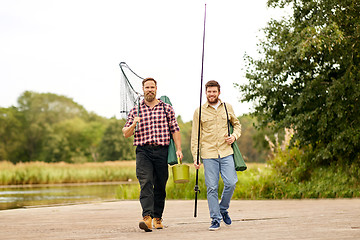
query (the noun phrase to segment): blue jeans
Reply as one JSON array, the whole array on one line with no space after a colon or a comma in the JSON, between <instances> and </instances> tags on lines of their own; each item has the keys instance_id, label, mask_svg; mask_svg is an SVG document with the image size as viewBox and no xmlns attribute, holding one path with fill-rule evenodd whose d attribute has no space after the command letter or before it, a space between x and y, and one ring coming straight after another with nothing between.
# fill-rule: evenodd
<instances>
[{"instance_id":1,"label":"blue jeans","mask_svg":"<svg viewBox=\"0 0 360 240\"><path fill-rule=\"evenodd\" d=\"M230 155L223 158L207 159L203 159L204 168L205 172L205 183L207 187L207 195L208 205L210 213L210 217L214 220L221 221L222 217L221 213L227 213L230 203L230 201L234 192L236 184L238 180L237 175L234 164L233 155ZM219 173L220 173L224 183L224 188L222 194L220 204L218 197Z\"/></svg>"}]
</instances>

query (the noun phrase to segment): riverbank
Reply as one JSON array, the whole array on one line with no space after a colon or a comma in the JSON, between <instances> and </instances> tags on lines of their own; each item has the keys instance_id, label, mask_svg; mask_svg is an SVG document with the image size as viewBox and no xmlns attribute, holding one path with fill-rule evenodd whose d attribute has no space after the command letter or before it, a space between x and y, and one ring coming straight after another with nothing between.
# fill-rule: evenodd
<instances>
[{"instance_id":1,"label":"riverbank","mask_svg":"<svg viewBox=\"0 0 360 240\"><path fill-rule=\"evenodd\" d=\"M13 164L13 163L5 161L0 161L0 185L18 185L53 184L79 183L100 182L107 182L130 181L136 180L135 167L135 161L119 161L97 162L93 162L73 164L62 162L53 163L37 162L29 162Z\"/></svg>"},{"instance_id":2,"label":"riverbank","mask_svg":"<svg viewBox=\"0 0 360 240\"><path fill-rule=\"evenodd\" d=\"M228 227L222 225L220 230L215 232L208 231L210 220L206 200L199 200L198 205L198 217L194 219L194 201L172 200L167 201L163 218L165 229L146 233L137 228L141 213L139 201L125 201L103 202L76 205L8 210L0 211L0 235L2 239L10 240L25 239L49 239L53 240L68 239L177 239L185 240L190 239L295 239L360 239L360 198L354 199L289 200L237 200L231 202L230 215L233 220L232 226Z\"/></svg>"},{"instance_id":3,"label":"riverbank","mask_svg":"<svg viewBox=\"0 0 360 240\"><path fill-rule=\"evenodd\" d=\"M136 181L117 181L115 182L96 182L76 183L68 183L48 184L29 184L9 185L0 185L0 189L9 188L25 188L44 187L52 187L71 186L85 186L104 185L112 185L131 184L138 184L138 182Z\"/></svg>"},{"instance_id":4,"label":"riverbank","mask_svg":"<svg viewBox=\"0 0 360 240\"><path fill-rule=\"evenodd\" d=\"M247 163L248 169L242 172L237 172L239 183L236 187L233 196L233 200L249 199L253 200L270 199L310 199L317 198L321 199L330 198L356 198L360 197L360 183L358 167L349 169L329 167L313 169L306 174L306 178L298 178L299 171L295 171L287 176L281 174L266 164L254 163ZM117 182L137 183L135 165L136 167L136 161L115 161L113 162L102 162L77 164L32 162L13 164L9 162L0 162L0 189L13 188L20 185L39 186L58 184L82 184L102 182ZM189 200L194 198L194 193L193 189L195 185L196 173L195 168L190 164L190 182L186 184L174 184L172 170L169 166L169 179L166 190L168 199L176 200L177 199ZM116 198L123 200L134 200L139 198L139 188L138 184L119 184L119 188L116 192ZM199 170L198 183L199 189L206 189L204 177L203 167ZM201 191L197 199L206 200L206 191ZM218 188L220 193L223 188L223 182L221 180Z\"/></svg>"}]
</instances>

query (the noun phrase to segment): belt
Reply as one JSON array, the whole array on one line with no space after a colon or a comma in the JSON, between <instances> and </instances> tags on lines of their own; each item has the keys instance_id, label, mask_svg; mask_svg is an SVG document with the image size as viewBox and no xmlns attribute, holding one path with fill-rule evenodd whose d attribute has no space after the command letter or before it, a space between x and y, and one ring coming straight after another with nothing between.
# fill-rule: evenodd
<instances>
[{"instance_id":1,"label":"belt","mask_svg":"<svg viewBox=\"0 0 360 240\"><path fill-rule=\"evenodd\" d=\"M154 148L164 147L164 145L152 144L146 144L141 146L145 147Z\"/></svg>"}]
</instances>

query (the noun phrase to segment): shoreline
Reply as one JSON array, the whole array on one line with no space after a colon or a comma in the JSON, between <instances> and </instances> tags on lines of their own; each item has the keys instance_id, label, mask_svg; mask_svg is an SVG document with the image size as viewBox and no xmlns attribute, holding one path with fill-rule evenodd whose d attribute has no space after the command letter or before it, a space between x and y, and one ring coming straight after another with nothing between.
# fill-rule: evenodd
<instances>
[{"instance_id":1,"label":"shoreline","mask_svg":"<svg viewBox=\"0 0 360 240\"><path fill-rule=\"evenodd\" d=\"M138 184L138 182L136 181L112 181L114 182L108 181L110 182L86 182L80 183L82 182L76 183L61 183L41 184L28 184L8 185L0 185L0 189L9 188L24 188L43 187L55 187L60 186L58 187L65 186L77 186L104 185L108 185L127 184Z\"/></svg>"}]
</instances>

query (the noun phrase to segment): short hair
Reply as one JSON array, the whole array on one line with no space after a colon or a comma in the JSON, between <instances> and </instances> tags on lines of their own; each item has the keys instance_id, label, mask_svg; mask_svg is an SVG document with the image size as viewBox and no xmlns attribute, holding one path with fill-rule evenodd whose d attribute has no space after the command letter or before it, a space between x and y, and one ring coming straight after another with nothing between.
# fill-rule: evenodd
<instances>
[{"instance_id":1,"label":"short hair","mask_svg":"<svg viewBox=\"0 0 360 240\"><path fill-rule=\"evenodd\" d=\"M217 81L213 80L208 81L205 85L206 89L205 89L206 91L208 87L217 87L219 92L220 92L220 85Z\"/></svg>"},{"instance_id":2,"label":"short hair","mask_svg":"<svg viewBox=\"0 0 360 240\"><path fill-rule=\"evenodd\" d=\"M156 86L157 84L157 83L155 79L151 78L145 78L144 80L143 78L142 85L143 87L144 85L147 81L154 81Z\"/></svg>"}]
</instances>

